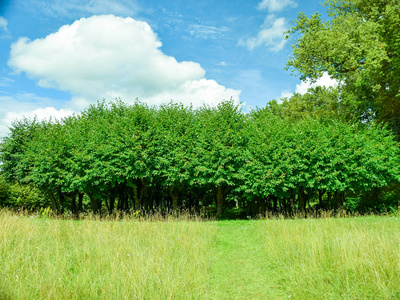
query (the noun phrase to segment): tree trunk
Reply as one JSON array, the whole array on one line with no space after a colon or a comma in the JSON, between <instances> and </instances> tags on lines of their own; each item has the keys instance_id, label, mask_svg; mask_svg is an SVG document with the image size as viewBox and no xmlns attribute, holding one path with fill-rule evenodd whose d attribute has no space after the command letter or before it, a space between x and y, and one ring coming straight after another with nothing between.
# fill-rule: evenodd
<instances>
[{"instance_id":1,"label":"tree trunk","mask_svg":"<svg viewBox=\"0 0 400 300\"><path fill-rule=\"evenodd\" d=\"M100 208L99 205L99 200L93 195L95 194L87 193L88 196L90 200L93 213L99 213Z\"/></svg>"},{"instance_id":2,"label":"tree trunk","mask_svg":"<svg viewBox=\"0 0 400 300\"><path fill-rule=\"evenodd\" d=\"M335 208L339 208L343 206L344 202L344 192L335 192L334 195L334 202Z\"/></svg>"},{"instance_id":3,"label":"tree trunk","mask_svg":"<svg viewBox=\"0 0 400 300\"><path fill-rule=\"evenodd\" d=\"M295 195L294 190L290 197L290 212L289 210L290 215L293 215L295 210L295 206L296 194Z\"/></svg>"},{"instance_id":4,"label":"tree trunk","mask_svg":"<svg viewBox=\"0 0 400 300\"><path fill-rule=\"evenodd\" d=\"M134 205L135 211L139 211L141 208L141 202L140 195L139 197L140 192L137 187L135 187L133 188L134 198Z\"/></svg>"},{"instance_id":5,"label":"tree trunk","mask_svg":"<svg viewBox=\"0 0 400 300\"><path fill-rule=\"evenodd\" d=\"M58 212L59 210L57 201L55 197L54 196L54 195L51 190L46 190L46 192L51 202L52 208L52 209L54 212Z\"/></svg>"},{"instance_id":6,"label":"tree trunk","mask_svg":"<svg viewBox=\"0 0 400 300\"><path fill-rule=\"evenodd\" d=\"M303 189L301 189L298 194L299 201L299 205L298 209L301 211L305 211L306 207L306 196Z\"/></svg>"},{"instance_id":7,"label":"tree trunk","mask_svg":"<svg viewBox=\"0 0 400 300\"><path fill-rule=\"evenodd\" d=\"M83 199L84 195L83 193L79 193L78 200L78 211L81 212L83 211Z\"/></svg>"},{"instance_id":8,"label":"tree trunk","mask_svg":"<svg viewBox=\"0 0 400 300\"><path fill-rule=\"evenodd\" d=\"M287 212L287 198L283 198L279 200L282 202L282 210L285 215Z\"/></svg>"},{"instance_id":9,"label":"tree trunk","mask_svg":"<svg viewBox=\"0 0 400 300\"><path fill-rule=\"evenodd\" d=\"M188 205L190 210L193 210L194 208L194 203L192 195L192 192L189 192L188 199Z\"/></svg>"},{"instance_id":10,"label":"tree trunk","mask_svg":"<svg viewBox=\"0 0 400 300\"><path fill-rule=\"evenodd\" d=\"M318 190L319 206L321 208L323 208L324 207L323 202L323 195L325 194L326 190L320 191L322 190Z\"/></svg>"},{"instance_id":11,"label":"tree trunk","mask_svg":"<svg viewBox=\"0 0 400 300\"><path fill-rule=\"evenodd\" d=\"M273 209L274 213L277 213L278 211L278 197L274 196L273 197Z\"/></svg>"},{"instance_id":12,"label":"tree trunk","mask_svg":"<svg viewBox=\"0 0 400 300\"><path fill-rule=\"evenodd\" d=\"M112 214L114 209L116 196L115 193L116 192L114 192L110 193L107 197L108 201L107 205L108 213L111 214Z\"/></svg>"},{"instance_id":13,"label":"tree trunk","mask_svg":"<svg viewBox=\"0 0 400 300\"><path fill-rule=\"evenodd\" d=\"M327 193L328 199L328 209L331 209L332 207L332 193L330 192Z\"/></svg>"},{"instance_id":14,"label":"tree trunk","mask_svg":"<svg viewBox=\"0 0 400 300\"><path fill-rule=\"evenodd\" d=\"M137 180L137 184L136 187L133 188L134 200L134 205L135 211L138 211L142 209L142 201L144 194L145 190L145 186L142 178L141 180Z\"/></svg>"},{"instance_id":15,"label":"tree trunk","mask_svg":"<svg viewBox=\"0 0 400 300\"><path fill-rule=\"evenodd\" d=\"M179 197L177 192L176 189L169 187L170 195L172 199L172 208L173 210L177 210L178 209L178 205Z\"/></svg>"},{"instance_id":16,"label":"tree trunk","mask_svg":"<svg viewBox=\"0 0 400 300\"><path fill-rule=\"evenodd\" d=\"M110 211L110 207L109 205L110 199L110 195L106 195L104 199L105 201L105 205L108 212Z\"/></svg>"},{"instance_id":17,"label":"tree trunk","mask_svg":"<svg viewBox=\"0 0 400 300\"><path fill-rule=\"evenodd\" d=\"M218 217L222 214L224 198L222 186L217 186L217 201L216 205L217 207L217 211L216 216Z\"/></svg>"},{"instance_id":18,"label":"tree trunk","mask_svg":"<svg viewBox=\"0 0 400 300\"><path fill-rule=\"evenodd\" d=\"M126 184L125 183L121 185L118 190L118 197L117 210L120 211L128 211L129 209L129 195Z\"/></svg>"},{"instance_id":19,"label":"tree trunk","mask_svg":"<svg viewBox=\"0 0 400 300\"><path fill-rule=\"evenodd\" d=\"M263 215L265 214L266 210L266 201L264 197L260 197L259 200L259 205L258 214Z\"/></svg>"},{"instance_id":20,"label":"tree trunk","mask_svg":"<svg viewBox=\"0 0 400 300\"><path fill-rule=\"evenodd\" d=\"M148 211L153 209L154 193L154 188L152 188L149 193L147 189L146 190L146 198L145 196L146 200L145 209Z\"/></svg>"},{"instance_id":21,"label":"tree trunk","mask_svg":"<svg viewBox=\"0 0 400 300\"><path fill-rule=\"evenodd\" d=\"M71 199L71 209L73 214L75 215L77 213L76 200L76 194L72 196Z\"/></svg>"},{"instance_id":22,"label":"tree trunk","mask_svg":"<svg viewBox=\"0 0 400 300\"><path fill-rule=\"evenodd\" d=\"M65 200L64 194L62 192L60 187L58 190L58 193L60 201L60 212L62 213L64 212Z\"/></svg>"}]
</instances>

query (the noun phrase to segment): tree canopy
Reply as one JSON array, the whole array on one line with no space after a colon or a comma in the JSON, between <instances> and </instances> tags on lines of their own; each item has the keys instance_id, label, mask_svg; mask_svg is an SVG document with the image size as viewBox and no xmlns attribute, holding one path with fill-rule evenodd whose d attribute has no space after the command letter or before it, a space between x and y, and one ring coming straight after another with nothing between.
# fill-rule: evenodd
<instances>
[{"instance_id":1,"label":"tree canopy","mask_svg":"<svg viewBox=\"0 0 400 300\"><path fill-rule=\"evenodd\" d=\"M293 27L289 30L288 35L298 37L293 46L293 57L287 62L287 67L299 71L302 80L307 79L315 80L320 77L325 71L332 77L341 81L342 101L347 103L351 111L356 112L358 117L365 121L372 117L384 122L390 122L399 137L400 118L400 2L396 0L328 0L323 4L328 10L329 19L324 22L318 12L310 17L300 13Z\"/></svg>"},{"instance_id":2,"label":"tree canopy","mask_svg":"<svg viewBox=\"0 0 400 300\"><path fill-rule=\"evenodd\" d=\"M390 132L373 124L363 126L323 114L293 115L283 113L284 107L274 111L271 105L246 113L232 101L224 101L214 107L206 106L195 109L178 104L170 103L156 107L150 107L138 101L131 105L117 101L112 103L99 102L78 114L59 121L41 121L25 119L14 123L10 133L2 142L0 148L2 175L11 182L32 186L43 192L55 211L81 211L86 200L94 212L135 211L142 210L214 207L217 215L221 215L224 208L235 208L249 214L263 213L267 210L285 213L304 210L313 203L326 208L337 208L345 203L347 195L384 187L399 181L399 149ZM322 103L316 102L314 106L322 108Z\"/></svg>"}]
</instances>

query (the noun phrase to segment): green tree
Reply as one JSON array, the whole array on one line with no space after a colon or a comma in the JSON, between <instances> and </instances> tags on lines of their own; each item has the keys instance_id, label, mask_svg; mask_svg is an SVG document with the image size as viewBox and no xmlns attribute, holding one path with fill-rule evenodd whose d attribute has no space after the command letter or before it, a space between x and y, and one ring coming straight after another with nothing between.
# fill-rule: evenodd
<instances>
[{"instance_id":1,"label":"green tree","mask_svg":"<svg viewBox=\"0 0 400 300\"><path fill-rule=\"evenodd\" d=\"M215 107L204 106L198 109L197 116L199 118L197 144L197 159L193 181L198 184L203 185L210 186L216 190L216 201L217 217L222 214L224 202L228 190L236 185L238 178L237 169L238 171L243 161L243 149L246 143L245 136L241 136L246 123L246 117L241 110L240 106L235 104L233 100L221 102Z\"/></svg>"},{"instance_id":2,"label":"green tree","mask_svg":"<svg viewBox=\"0 0 400 300\"><path fill-rule=\"evenodd\" d=\"M172 208L175 209L182 205L183 196L188 195L192 186L193 172L196 158L195 143L196 135L198 134L196 126L197 122L192 107L186 107L182 104L176 104L171 102L159 107L156 113L156 119L153 127L155 138L155 157L154 176L169 193L172 200Z\"/></svg>"},{"instance_id":3,"label":"green tree","mask_svg":"<svg viewBox=\"0 0 400 300\"><path fill-rule=\"evenodd\" d=\"M286 116L291 118L298 119L308 116L319 117L323 116L328 117L338 117L344 113L345 114L348 109L346 107L342 108L343 104L340 100L340 95L338 89L331 87L328 88L319 86L314 88L310 88L307 93L303 95L296 92L292 97L283 99L280 110L279 111L281 116Z\"/></svg>"},{"instance_id":4,"label":"green tree","mask_svg":"<svg viewBox=\"0 0 400 300\"><path fill-rule=\"evenodd\" d=\"M293 46L293 56L288 62L287 66L297 70L303 80L308 78L314 80L320 77L325 72L342 82L343 101L347 101L349 106L357 108L359 119L373 116L380 121L389 122L393 125L397 134L399 134L400 118L400 33L398 29L400 25L400 2L396 0L330 0L323 3L328 9L329 20L323 22L320 14L316 13L309 18L300 13L288 36L298 34L299 38Z\"/></svg>"}]
</instances>

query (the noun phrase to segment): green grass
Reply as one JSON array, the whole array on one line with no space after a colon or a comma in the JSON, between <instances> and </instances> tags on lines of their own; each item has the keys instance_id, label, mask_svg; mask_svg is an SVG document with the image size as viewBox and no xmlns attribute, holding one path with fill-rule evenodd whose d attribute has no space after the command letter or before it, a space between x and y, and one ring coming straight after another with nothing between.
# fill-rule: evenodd
<instances>
[{"instance_id":1,"label":"green grass","mask_svg":"<svg viewBox=\"0 0 400 300\"><path fill-rule=\"evenodd\" d=\"M78 221L16 216L8 212L0 212L0 299L400 299L400 220L394 216L381 217L335 218L319 219L224 221L205 222L171 219L167 221L114 221L82 220Z\"/></svg>"}]
</instances>

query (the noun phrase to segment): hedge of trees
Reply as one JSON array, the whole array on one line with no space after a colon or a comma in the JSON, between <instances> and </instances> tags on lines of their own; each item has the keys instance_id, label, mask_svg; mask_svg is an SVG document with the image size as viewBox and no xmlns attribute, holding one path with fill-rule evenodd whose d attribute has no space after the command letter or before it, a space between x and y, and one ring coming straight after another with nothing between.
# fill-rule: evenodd
<instances>
[{"instance_id":1,"label":"hedge of trees","mask_svg":"<svg viewBox=\"0 0 400 300\"><path fill-rule=\"evenodd\" d=\"M103 101L91 106L81 113L58 121L42 121L23 119L14 123L8 136L3 139L0 150L2 175L7 181L34 187L45 195L54 211L63 212L67 210L76 213L84 209L83 200L87 198L94 213L104 212L186 208L195 209L214 207L218 216L222 214L224 208L236 209L255 214L268 211L291 213L315 205L320 208L337 208L344 205L346 196L389 186L400 179L399 148L390 131L372 124L360 126L334 118L312 116L293 119L277 115L268 107L246 113L232 101L223 101L217 107L204 106L197 109L173 103L152 107L138 101L131 105L118 101L107 104Z\"/></svg>"}]
</instances>

